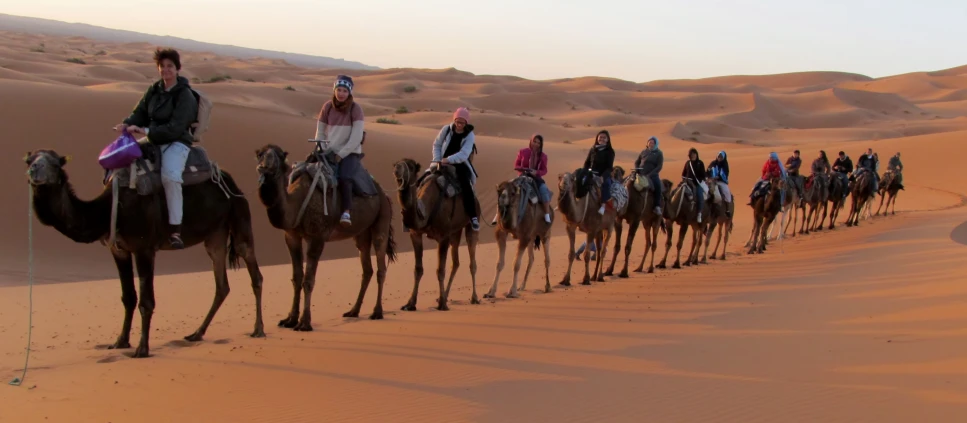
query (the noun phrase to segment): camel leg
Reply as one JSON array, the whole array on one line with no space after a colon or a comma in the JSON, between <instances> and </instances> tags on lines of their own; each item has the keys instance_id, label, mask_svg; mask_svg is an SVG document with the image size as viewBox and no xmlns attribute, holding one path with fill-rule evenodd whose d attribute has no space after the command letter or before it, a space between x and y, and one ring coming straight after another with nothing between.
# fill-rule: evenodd
<instances>
[{"instance_id":1,"label":"camel leg","mask_svg":"<svg viewBox=\"0 0 967 423\"><path fill-rule=\"evenodd\" d=\"M542 240L545 259L544 261L545 267L545 293L551 293L551 288L549 274L550 258L549 245L548 243L549 239L549 235L543 238Z\"/></svg>"},{"instance_id":2,"label":"camel leg","mask_svg":"<svg viewBox=\"0 0 967 423\"><path fill-rule=\"evenodd\" d=\"M137 304L137 293L135 289L133 263L131 254L127 252L111 250L118 270L122 293L122 303L124 307L124 318L121 331L113 345L108 346L108 349L125 349L131 347L129 340L134 311Z\"/></svg>"},{"instance_id":3,"label":"camel leg","mask_svg":"<svg viewBox=\"0 0 967 423\"><path fill-rule=\"evenodd\" d=\"M674 222L666 221L666 233L667 233L665 246L666 248L663 258L656 268L665 269L668 256L670 252L672 245L673 230L674 226Z\"/></svg>"},{"instance_id":4,"label":"camel leg","mask_svg":"<svg viewBox=\"0 0 967 423\"><path fill-rule=\"evenodd\" d=\"M311 316L311 298L315 283L315 278L319 261L324 249L325 242L319 239L309 239L306 257L307 264L302 286L303 290L303 308L302 315L297 326L293 329L297 331L312 331Z\"/></svg>"},{"instance_id":5,"label":"camel leg","mask_svg":"<svg viewBox=\"0 0 967 423\"><path fill-rule=\"evenodd\" d=\"M505 262L506 244L508 233L498 229L496 236L498 247L498 259L496 264L496 268L494 276L494 281L491 288L484 296L484 298L495 298L498 284L499 276L504 267Z\"/></svg>"},{"instance_id":6,"label":"camel leg","mask_svg":"<svg viewBox=\"0 0 967 423\"><path fill-rule=\"evenodd\" d=\"M682 269L680 258L682 248L684 244L684 240L688 229L688 225L680 225L680 230L679 235L678 242L676 246L677 252L676 260L671 268L677 269Z\"/></svg>"},{"instance_id":7,"label":"camel leg","mask_svg":"<svg viewBox=\"0 0 967 423\"><path fill-rule=\"evenodd\" d=\"M254 249L253 237L250 228L244 229L240 231L235 229L232 242L234 242L238 254L244 261L251 280L251 284L255 300L256 312L256 320L254 329L250 337L261 338L265 337L262 310L262 301L263 277L260 271Z\"/></svg>"},{"instance_id":8,"label":"camel leg","mask_svg":"<svg viewBox=\"0 0 967 423\"><path fill-rule=\"evenodd\" d=\"M479 241L478 232L473 231L469 224L465 229L468 248L468 253L470 262L469 267L471 278L472 291L471 304L481 304L477 296L476 285L476 273L477 269L476 254L476 248Z\"/></svg>"},{"instance_id":9,"label":"camel leg","mask_svg":"<svg viewBox=\"0 0 967 423\"><path fill-rule=\"evenodd\" d=\"M526 239L521 239L518 243L513 272L513 281L511 289L504 296L508 298L519 298L518 286L519 274L524 253L527 248L526 244L530 241Z\"/></svg>"},{"instance_id":10,"label":"camel leg","mask_svg":"<svg viewBox=\"0 0 967 423\"><path fill-rule=\"evenodd\" d=\"M589 247L585 249L583 255L583 259L584 263L585 271L584 277L582 283L584 285L591 285L590 269L590 265L589 261L590 257L590 252L592 243L596 242L592 231L586 234L586 245ZM597 251L596 254L596 258L600 258L602 255L602 251ZM598 250L604 249L602 248L598 248ZM593 245L599 245L598 243Z\"/></svg>"},{"instance_id":11,"label":"camel leg","mask_svg":"<svg viewBox=\"0 0 967 423\"><path fill-rule=\"evenodd\" d=\"M149 339L151 319L155 305L154 288L153 284L155 257L155 251L149 250L136 253L134 258L140 284L140 297L138 306L141 316L141 332L139 344L132 356L134 358L140 358L149 357Z\"/></svg>"},{"instance_id":12,"label":"camel leg","mask_svg":"<svg viewBox=\"0 0 967 423\"><path fill-rule=\"evenodd\" d=\"M606 251L606 245L610 240L611 234L611 230L605 230L604 235L599 232L596 238L598 243L602 246L601 250L597 256L597 262L595 267L594 278L593 280L600 282L605 282L603 273L604 267L604 262Z\"/></svg>"},{"instance_id":13,"label":"camel leg","mask_svg":"<svg viewBox=\"0 0 967 423\"><path fill-rule=\"evenodd\" d=\"M696 226L692 226L692 243L689 250L689 256L687 257L687 261L689 265L698 265L698 252L701 245L702 240L704 233L702 229L702 225L698 225Z\"/></svg>"},{"instance_id":14,"label":"camel leg","mask_svg":"<svg viewBox=\"0 0 967 423\"><path fill-rule=\"evenodd\" d=\"M520 288L521 291L525 291L530 272L533 266L534 262L534 245L532 241L526 243L527 247L528 261Z\"/></svg>"},{"instance_id":15,"label":"camel leg","mask_svg":"<svg viewBox=\"0 0 967 423\"><path fill-rule=\"evenodd\" d=\"M278 327L293 328L298 324L299 318L299 310L302 291L302 284L304 279L303 246L302 238L295 234L286 232L284 237L286 246L289 252L292 266L292 277L291 281L293 286L293 299L289 315L278 323Z\"/></svg>"},{"instance_id":16,"label":"camel leg","mask_svg":"<svg viewBox=\"0 0 967 423\"><path fill-rule=\"evenodd\" d=\"M706 235L705 236L704 249L700 263L703 264L707 264L708 252L711 240L711 234L715 234L714 233L717 226L717 221L713 219L709 224ZM713 251L713 260L716 259L714 255L715 251ZM718 241L716 245L716 251L718 247Z\"/></svg>"},{"instance_id":17,"label":"camel leg","mask_svg":"<svg viewBox=\"0 0 967 423\"><path fill-rule=\"evenodd\" d=\"M891 197L889 205L890 204L892 204L892 214L895 215L895 207L897 194L893 194ZM889 206L888 204L888 208L890 208Z\"/></svg>"},{"instance_id":18,"label":"camel leg","mask_svg":"<svg viewBox=\"0 0 967 423\"><path fill-rule=\"evenodd\" d=\"M875 216L880 216L880 211L883 206L884 202L886 199L886 195L881 194L881 197L879 205L875 214ZM889 203L886 204L889 206ZM885 212L884 215L886 214Z\"/></svg>"},{"instance_id":19,"label":"camel leg","mask_svg":"<svg viewBox=\"0 0 967 423\"><path fill-rule=\"evenodd\" d=\"M621 247L621 239L622 225L620 220L615 222L615 231L618 235L616 236L615 241L614 249L612 259L608 268L604 273L605 276L613 276L613 272L616 260L617 260L618 254ZM630 227L629 230L630 233Z\"/></svg>"},{"instance_id":20,"label":"camel leg","mask_svg":"<svg viewBox=\"0 0 967 423\"><path fill-rule=\"evenodd\" d=\"M757 251L760 255L761 254L765 251L766 233L762 233L757 247ZM770 220L774 221L775 217L774 215Z\"/></svg>"},{"instance_id":21,"label":"camel leg","mask_svg":"<svg viewBox=\"0 0 967 423\"><path fill-rule=\"evenodd\" d=\"M445 305L449 297L449 293L451 289L455 276L460 264L459 259L459 248L462 236L461 232L457 231L450 239L450 247L452 267L446 288L444 292Z\"/></svg>"},{"instance_id":22,"label":"camel leg","mask_svg":"<svg viewBox=\"0 0 967 423\"><path fill-rule=\"evenodd\" d=\"M648 257L648 253L652 246L652 230L654 229L643 222L642 227L644 231L645 244L644 248L644 252L639 265L633 272L639 273L643 271L644 264ZM630 247L631 242L630 238L628 244ZM631 233L629 229L629 238ZM654 230L657 232L657 229Z\"/></svg>"},{"instance_id":23,"label":"camel leg","mask_svg":"<svg viewBox=\"0 0 967 423\"><path fill-rule=\"evenodd\" d=\"M651 256L651 260L649 268L647 273L654 273L655 265L654 266L655 257L658 245L659 228L657 226L653 226L648 230L646 232L647 239L649 245L646 245L645 254L647 255L650 248Z\"/></svg>"},{"instance_id":24,"label":"camel leg","mask_svg":"<svg viewBox=\"0 0 967 423\"><path fill-rule=\"evenodd\" d=\"M724 241L720 258L722 261L726 260L726 251L733 225L732 221L730 219L727 223L721 226L719 234L719 238L721 241L724 231ZM716 246L716 251L718 250L718 246Z\"/></svg>"},{"instance_id":25,"label":"camel leg","mask_svg":"<svg viewBox=\"0 0 967 423\"><path fill-rule=\"evenodd\" d=\"M359 253L360 262L362 269L362 275L360 283L360 290L355 303L351 310L343 314L343 317L357 318L361 310L361 306L367 290L374 274L371 251L373 244L372 240L373 236L371 232L363 232L355 237L355 241L356 247Z\"/></svg>"},{"instance_id":26,"label":"camel leg","mask_svg":"<svg viewBox=\"0 0 967 423\"><path fill-rule=\"evenodd\" d=\"M624 264L621 271L618 276L620 278L628 278L629 276L628 272L630 257L632 250L633 241L635 237L639 224L639 219L633 219L629 223L628 233L624 253ZM615 233L615 238L616 238L614 255L617 256L620 246L621 230L620 225L616 224ZM645 257L642 257L642 263L643 263ZM613 265L616 259L613 259L612 264ZM647 250L645 255L647 256Z\"/></svg>"},{"instance_id":27,"label":"camel leg","mask_svg":"<svg viewBox=\"0 0 967 423\"><path fill-rule=\"evenodd\" d=\"M755 216L754 226L752 230L752 241L749 249L747 254L755 254L758 241L759 233L761 230L763 224L762 220L760 216Z\"/></svg>"},{"instance_id":28,"label":"camel leg","mask_svg":"<svg viewBox=\"0 0 967 423\"><path fill-rule=\"evenodd\" d=\"M446 260L448 251L452 241L452 236L450 240L444 240L438 243L438 265L436 274L439 286L439 293L437 309L441 311L448 311L446 287L444 284L446 273Z\"/></svg>"},{"instance_id":29,"label":"camel leg","mask_svg":"<svg viewBox=\"0 0 967 423\"><path fill-rule=\"evenodd\" d=\"M576 257L575 250L575 246L576 230L572 225L567 225L566 230L569 240L568 266L567 271L564 276L562 280L559 284L563 286L571 286L570 279L574 258Z\"/></svg>"},{"instance_id":30,"label":"camel leg","mask_svg":"<svg viewBox=\"0 0 967 423\"><path fill-rule=\"evenodd\" d=\"M387 221L383 224L376 227L371 234L377 262L377 300L370 318L372 320L379 320L383 319L383 309L382 302L383 290L387 273L388 263L387 249L390 241L389 239L391 228L391 215L387 212L383 218Z\"/></svg>"},{"instance_id":31,"label":"camel leg","mask_svg":"<svg viewBox=\"0 0 967 423\"><path fill-rule=\"evenodd\" d=\"M423 237L415 231L411 231L410 236L413 247L415 263L414 274L414 284L410 299L401 309L405 311L415 311L417 310L416 306L417 302L419 285L424 272L423 263L423 254L424 250L423 241Z\"/></svg>"},{"instance_id":32,"label":"camel leg","mask_svg":"<svg viewBox=\"0 0 967 423\"><path fill-rule=\"evenodd\" d=\"M200 327L193 333L183 338L190 342L194 342L201 341L209 326L213 318L230 291L227 276L227 230L224 236L213 236L208 238L205 242L205 248L213 263L213 269L216 286L214 299L211 307Z\"/></svg>"}]
</instances>

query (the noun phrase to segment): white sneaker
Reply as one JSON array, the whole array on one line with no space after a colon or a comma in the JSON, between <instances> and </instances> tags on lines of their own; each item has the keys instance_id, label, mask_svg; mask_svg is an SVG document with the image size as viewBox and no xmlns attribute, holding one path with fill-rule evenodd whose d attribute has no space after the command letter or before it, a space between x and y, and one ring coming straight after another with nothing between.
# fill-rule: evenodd
<instances>
[{"instance_id":1,"label":"white sneaker","mask_svg":"<svg viewBox=\"0 0 967 423\"><path fill-rule=\"evenodd\" d=\"M544 218L547 224L548 223L552 223L550 215L551 214L545 213Z\"/></svg>"},{"instance_id":2,"label":"white sneaker","mask_svg":"<svg viewBox=\"0 0 967 423\"><path fill-rule=\"evenodd\" d=\"M599 208L598 213L602 215L605 213L605 205L603 205Z\"/></svg>"},{"instance_id":3,"label":"white sneaker","mask_svg":"<svg viewBox=\"0 0 967 423\"><path fill-rule=\"evenodd\" d=\"M654 214L659 215L663 214L662 213L662 208L657 206L654 209Z\"/></svg>"},{"instance_id":4,"label":"white sneaker","mask_svg":"<svg viewBox=\"0 0 967 423\"><path fill-rule=\"evenodd\" d=\"M697 218L697 222L700 223L702 223L702 215L700 214L698 214Z\"/></svg>"},{"instance_id":5,"label":"white sneaker","mask_svg":"<svg viewBox=\"0 0 967 423\"><path fill-rule=\"evenodd\" d=\"M341 216L339 223L347 226L351 225L350 213L344 212Z\"/></svg>"}]
</instances>

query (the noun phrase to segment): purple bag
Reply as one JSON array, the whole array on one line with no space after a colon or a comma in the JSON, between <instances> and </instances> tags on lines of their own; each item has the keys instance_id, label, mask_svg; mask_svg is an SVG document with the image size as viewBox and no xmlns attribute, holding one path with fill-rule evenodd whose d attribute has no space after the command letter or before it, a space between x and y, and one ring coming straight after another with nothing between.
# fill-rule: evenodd
<instances>
[{"instance_id":1,"label":"purple bag","mask_svg":"<svg viewBox=\"0 0 967 423\"><path fill-rule=\"evenodd\" d=\"M133 136L125 130L118 138L104 148L100 154L98 161L101 166L108 170L112 170L127 167L136 160L142 156L141 148Z\"/></svg>"}]
</instances>

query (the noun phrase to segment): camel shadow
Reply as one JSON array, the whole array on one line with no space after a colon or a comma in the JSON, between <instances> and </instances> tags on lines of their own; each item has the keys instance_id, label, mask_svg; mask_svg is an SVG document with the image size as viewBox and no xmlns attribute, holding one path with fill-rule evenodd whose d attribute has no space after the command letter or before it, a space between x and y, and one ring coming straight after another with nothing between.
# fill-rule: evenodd
<instances>
[{"instance_id":1,"label":"camel shadow","mask_svg":"<svg viewBox=\"0 0 967 423\"><path fill-rule=\"evenodd\" d=\"M967 245L967 220L956 227L952 230L949 236L951 240L959 244L963 245Z\"/></svg>"}]
</instances>

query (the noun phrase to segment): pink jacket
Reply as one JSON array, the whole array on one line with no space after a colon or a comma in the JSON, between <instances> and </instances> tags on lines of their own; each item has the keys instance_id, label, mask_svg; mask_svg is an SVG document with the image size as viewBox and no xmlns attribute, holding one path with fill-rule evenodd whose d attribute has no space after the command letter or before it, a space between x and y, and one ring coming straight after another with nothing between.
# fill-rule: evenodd
<instances>
[{"instance_id":1,"label":"pink jacket","mask_svg":"<svg viewBox=\"0 0 967 423\"><path fill-rule=\"evenodd\" d=\"M525 169L529 167L532 150L528 147L520 150L516 158L514 168L517 169ZM538 178L541 178L548 173L547 166L548 159L546 154L542 152L541 155L535 174ZM523 172L518 170L519 175L523 175Z\"/></svg>"}]
</instances>

